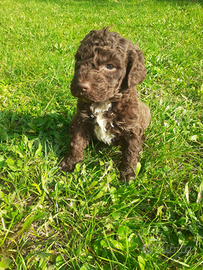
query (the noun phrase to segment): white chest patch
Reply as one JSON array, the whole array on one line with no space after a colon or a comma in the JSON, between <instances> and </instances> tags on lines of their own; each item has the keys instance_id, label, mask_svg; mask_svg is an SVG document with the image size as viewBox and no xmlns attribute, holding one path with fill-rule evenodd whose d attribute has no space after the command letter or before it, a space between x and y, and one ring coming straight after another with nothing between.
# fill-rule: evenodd
<instances>
[{"instance_id":1,"label":"white chest patch","mask_svg":"<svg viewBox=\"0 0 203 270\"><path fill-rule=\"evenodd\" d=\"M107 129L106 126L108 122L108 119L104 116L105 112L106 112L110 109L112 105L110 101L108 100L106 101L97 103L93 103L91 108L95 119L94 123L95 121L94 131L96 136L98 140L102 141L105 143L110 145L112 140L115 136L114 134L111 134L110 129Z\"/></svg>"}]
</instances>

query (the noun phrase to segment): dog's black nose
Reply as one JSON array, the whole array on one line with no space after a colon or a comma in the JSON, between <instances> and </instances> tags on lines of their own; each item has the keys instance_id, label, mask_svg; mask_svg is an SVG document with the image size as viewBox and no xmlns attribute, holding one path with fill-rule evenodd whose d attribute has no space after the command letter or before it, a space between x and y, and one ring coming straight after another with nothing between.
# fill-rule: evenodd
<instances>
[{"instance_id":1,"label":"dog's black nose","mask_svg":"<svg viewBox=\"0 0 203 270\"><path fill-rule=\"evenodd\" d=\"M81 92L87 92L90 88L90 86L88 82L78 82L77 85Z\"/></svg>"}]
</instances>

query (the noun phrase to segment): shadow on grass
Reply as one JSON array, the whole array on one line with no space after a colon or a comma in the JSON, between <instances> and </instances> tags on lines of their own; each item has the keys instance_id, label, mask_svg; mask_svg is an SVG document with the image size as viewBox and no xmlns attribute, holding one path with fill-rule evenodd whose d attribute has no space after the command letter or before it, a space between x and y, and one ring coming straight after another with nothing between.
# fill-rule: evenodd
<instances>
[{"instance_id":1,"label":"shadow on grass","mask_svg":"<svg viewBox=\"0 0 203 270\"><path fill-rule=\"evenodd\" d=\"M47 145L54 154L55 158L57 158L59 163L62 158L63 158L67 151L69 146L69 125L72 119L72 115L68 117L65 116L70 114L68 111L62 114L54 113L49 113L42 116L34 117L30 114L25 115L10 111L0 111L0 156L2 151L5 155L5 156L9 157L9 149L10 145L18 146L24 141L23 137L26 137L30 142L35 140L39 141L42 147L42 152L46 152ZM89 148L91 153L89 153L91 157L89 161L93 167L97 164L99 164L98 158L104 160L110 156L116 163L120 163L121 155L120 151L118 150L119 146L109 146L92 138L89 146L86 151L89 152ZM32 150L37 151L38 143L33 144L34 149Z\"/></svg>"},{"instance_id":2,"label":"shadow on grass","mask_svg":"<svg viewBox=\"0 0 203 270\"><path fill-rule=\"evenodd\" d=\"M35 141L32 145L33 149L29 150L36 152L39 146L39 141L42 148L42 152L46 155L50 150L54 154L54 158L59 163L65 155L69 146L69 125L73 117L69 118L65 117L66 113L62 114L53 113L49 113L43 116L34 117L30 114L24 115L9 111L0 112L0 143L0 157L2 151L5 155L5 157L9 158L10 146L21 148L19 146L25 143L25 136L28 144ZM92 168L109 159L113 160L114 165L119 169L122 155L119 146L109 146L93 138L92 138L88 147L85 151L86 151L84 162L88 167ZM141 172L142 172L145 163L145 159L141 158L142 167ZM143 149L145 148L143 144Z\"/></svg>"},{"instance_id":3,"label":"shadow on grass","mask_svg":"<svg viewBox=\"0 0 203 270\"><path fill-rule=\"evenodd\" d=\"M71 122L71 118L65 117L65 112L63 115L55 113L49 113L43 116L34 117L30 114L25 115L14 112L8 111L3 111L5 112L0 111L0 139L4 144L5 147L5 141L9 145L13 143L16 144L19 139L24 135L30 140L39 139L42 146L47 142L51 144L57 155L62 157L63 153L67 147L69 140L69 123Z\"/></svg>"}]
</instances>

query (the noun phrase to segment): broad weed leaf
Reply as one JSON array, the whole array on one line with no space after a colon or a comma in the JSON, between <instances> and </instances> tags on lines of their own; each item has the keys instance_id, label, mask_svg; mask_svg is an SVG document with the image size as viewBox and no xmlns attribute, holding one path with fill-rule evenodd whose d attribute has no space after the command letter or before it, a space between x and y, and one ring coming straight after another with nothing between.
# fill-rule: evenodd
<instances>
[{"instance_id":1,"label":"broad weed leaf","mask_svg":"<svg viewBox=\"0 0 203 270\"><path fill-rule=\"evenodd\" d=\"M15 166L15 162L12 158L8 158L6 161L7 164L9 168L13 171L17 171L18 168Z\"/></svg>"},{"instance_id":2,"label":"broad weed leaf","mask_svg":"<svg viewBox=\"0 0 203 270\"><path fill-rule=\"evenodd\" d=\"M3 269L4 269L8 268L11 261L9 258L2 258L2 260L0 262L0 270Z\"/></svg>"},{"instance_id":3,"label":"broad weed leaf","mask_svg":"<svg viewBox=\"0 0 203 270\"><path fill-rule=\"evenodd\" d=\"M113 239L109 239L109 242L114 246L112 247L116 248L120 250L124 250L124 248L122 244L118 241Z\"/></svg>"},{"instance_id":4,"label":"broad weed leaf","mask_svg":"<svg viewBox=\"0 0 203 270\"><path fill-rule=\"evenodd\" d=\"M141 167L141 163L139 162L137 162L136 173L136 175L138 175L140 171Z\"/></svg>"},{"instance_id":5,"label":"broad weed leaf","mask_svg":"<svg viewBox=\"0 0 203 270\"><path fill-rule=\"evenodd\" d=\"M143 257L142 256L138 256L138 262L141 270L144 270L145 268L145 261Z\"/></svg>"}]
</instances>

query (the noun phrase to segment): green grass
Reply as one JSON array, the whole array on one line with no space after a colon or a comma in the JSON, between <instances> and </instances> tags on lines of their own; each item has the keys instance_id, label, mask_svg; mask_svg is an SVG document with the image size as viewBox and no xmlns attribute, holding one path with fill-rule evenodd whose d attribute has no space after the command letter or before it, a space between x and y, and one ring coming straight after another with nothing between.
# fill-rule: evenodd
<instances>
[{"instance_id":1,"label":"green grass","mask_svg":"<svg viewBox=\"0 0 203 270\"><path fill-rule=\"evenodd\" d=\"M202 204L203 182L203 103L202 66L203 62L202 43L203 6L201 1L120 0L92 1L55 0L50 1L2 0L0 4L0 269L72 269L90 270L149 269L203 269L203 215ZM100 148L92 144L85 152L84 162L77 165L74 173L64 174L58 170L58 164L67 149L69 138L68 127L76 108L76 100L70 94L69 87L74 68L74 55L80 42L91 29L98 29L112 24L112 29L142 47L148 72L147 78L138 88L142 99L151 109L152 121L145 134L146 139L140 161L141 169L133 182L125 183L119 181L120 149L113 147Z\"/></svg>"}]
</instances>

